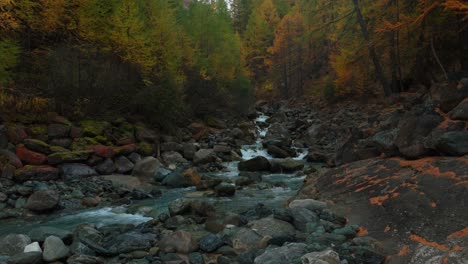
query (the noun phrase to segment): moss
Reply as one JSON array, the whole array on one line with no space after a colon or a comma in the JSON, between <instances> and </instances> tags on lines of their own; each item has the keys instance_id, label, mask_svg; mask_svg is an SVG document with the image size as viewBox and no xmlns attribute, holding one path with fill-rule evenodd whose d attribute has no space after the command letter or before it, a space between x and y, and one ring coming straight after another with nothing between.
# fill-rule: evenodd
<instances>
[{"instance_id":1,"label":"moss","mask_svg":"<svg viewBox=\"0 0 468 264\"><path fill-rule=\"evenodd\" d=\"M150 144L146 142L142 142L137 145L137 151L141 154L145 156L150 156L154 154L154 150L153 145Z\"/></svg>"},{"instance_id":2,"label":"moss","mask_svg":"<svg viewBox=\"0 0 468 264\"><path fill-rule=\"evenodd\" d=\"M101 144L107 145L111 145L108 140L105 136L100 135L95 137L94 136L93 140Z\"/></svg>"},{"instance_id":3,"label":"moss","mask_svg":"<svg viewBox=\"0 0 468 264\"><path fill-rule=\"evenodd\" d=\"M100 145L100 143L94 138L89 137L86 137L82 138L78 138L74 139L71 145L71 149L74 151L84 150L89 149L90 146L96 145Z\"/></svg>"},{"instance_id":4,"label":"moss","mask_svg":"<svg viewBox=\"0 0 468 264\"><path fill-rule=\"evenodd\" d=\"M90 136L94 137L97 136L101 136L104 134L105 130L109 128L110 124L109 123L104 121L89 120L85 120L80 122L80 124L83 129L84 135L86 136Z\"/></svg>"},{"instance_id":5,"label":"moss","mask_svg":"<svg viewBox=\"0 0 468 264\"><path fill-rule=\"evenodd\" d=\"M87 159L89 157L90 151L67 151L63 152L58 152L51 154L47 157L49 164L53 165L68 162L72 162L83 161Z\"/></svg>"},{"instance_id":6,"label":"moss","mask_svg":"<svg viewBox=\"0 0 468 264\"><path fill-rule=\"evenodd\" d=\"M62 152L66 152L71 151L63 147L57 146L52 146L51 145L50 150L53 153Z\"/></svg>"},{"instance_id":7,"label":"moss","mask_svg":"<svg viewBox=\"0 0 468 264\"><path fill-rule=\"evenodd\" d=\"M45 125L32 125L34 126L30 126L29 129L34 136L45 135L47 135L47 126Z\"/></svg>"}]
</instances>

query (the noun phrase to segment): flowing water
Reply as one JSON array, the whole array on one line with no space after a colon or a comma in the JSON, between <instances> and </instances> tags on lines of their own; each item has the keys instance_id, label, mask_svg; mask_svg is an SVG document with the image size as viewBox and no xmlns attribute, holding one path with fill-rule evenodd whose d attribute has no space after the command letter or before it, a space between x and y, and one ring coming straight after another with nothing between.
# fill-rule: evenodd
<instances>
[{"instance_id":1,"label":"flowing water","mask_svg":"<svg viewBox=\"0 0 468 264\"><path fill-rule=\"evenodd\" d=\"M270 174L262 176L262 182L256 187L245 187L237 191L233 197L221 197L205 196L203 192L198 192L194 187L181 189L163 189L161 197L149 200L139 201L129 207L108 207L104 208L87 210L65 215L55 215L39 221L33 222L26 222L17 220L0 224L0 235L11 233L25 233L34 227L43 226L51 226L67 230L72 230L78 225L82 223L93 223L98 226L102 226L114 224L139 224L153 219L139 212L151 210L153 216L167 211L167 207L170 202L178 198L195 199L202 199L208 201L213 202L218 211L241 212L245 211L260 203L270 208L283 206L287 199L293 196L302 185L305 176L299 176L295 174ZM255 121L257 128L257 136L255 144L243 146L241 150L242 155L242 159L247 160L258 156L262 156L268 159L273 159L263 147L262 142L268 131L268 127L265 125L269 117L262 114ZM210 174L224 179L228 181L233 181L240 175L237 166L239 162L227 162L223 164L226 168L225 171ZM295 149L299 154L294 159L302 160L307 154L307 150L303 149Z\"/></svg>"}]
</instances>

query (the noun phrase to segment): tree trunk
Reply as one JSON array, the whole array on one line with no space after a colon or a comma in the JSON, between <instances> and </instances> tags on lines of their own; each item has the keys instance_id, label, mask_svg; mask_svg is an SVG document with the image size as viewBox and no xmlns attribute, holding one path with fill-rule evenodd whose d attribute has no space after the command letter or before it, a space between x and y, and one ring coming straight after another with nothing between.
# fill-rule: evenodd
<instances>
[{"instance_id":1,"label":"tree trunk","mask_svg":"<svg viewBox=\"0 0 468 264\"><path fill-rule=\"evenodd\" d=\"M374 45L371 43L369 33L368 31L366 22L365 22L360 9L359 5L358 0L352 0L354 5L355 10L357 17L358 22L360 26L363 36L368 45L369 53L374 65L376 74L380 82L383 87L386 97L387 96L391 95L391 88L385 76L381 65L376 53Z\"/></svg>"}]
</instances>

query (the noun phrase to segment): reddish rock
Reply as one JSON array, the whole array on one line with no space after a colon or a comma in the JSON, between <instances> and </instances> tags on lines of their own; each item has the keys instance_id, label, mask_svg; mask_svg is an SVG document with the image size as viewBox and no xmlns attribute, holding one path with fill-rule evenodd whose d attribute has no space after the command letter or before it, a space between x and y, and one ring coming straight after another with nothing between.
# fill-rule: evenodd
<instances>
[{"instance_id":1,"label":"reddish rock","mask_svg":"<svg viewBox=\"0 0 468 264\"><path fill-rule=\"evenodd\" d=\"M99 205L101 201L101 198L99 197L86 197L82 199L82 205L88 207L95 207Z\"/></svg>"},{"instance_id":2,"label":"reddish rock","mask_svg":"<svg viewBox=\"0 0 468 264\"><path fill-rule=\"evenodd\" d=\"M116 148L116 152L121 155L128 155L134 152L136 152L137 148L136 144L127 144Z\"/></svg>"},{"instance_id":3,"label":"reddish rock","mask_svg":"<svg viewBox=\"0 0 468 264\"><path fill-rule=\"evenodd\" d=\"M46 156L43 154L29 150L23 145L19 145L16 149L16 154L20 160L27 164L36 165L40 165L44 164L47 160Z\"/></svg>"},{"instance_id":4,"label":"reddish rock","mask_svg":"<svg viewBox=\"0 0 468 264\"><path fill-rule=\"evenodd\" d=\"M97 145L92 147L94 154L100 157L107 158L111 158L115 156L118 152L114 147L101 145Z\"/></svg>"}]
</instances>

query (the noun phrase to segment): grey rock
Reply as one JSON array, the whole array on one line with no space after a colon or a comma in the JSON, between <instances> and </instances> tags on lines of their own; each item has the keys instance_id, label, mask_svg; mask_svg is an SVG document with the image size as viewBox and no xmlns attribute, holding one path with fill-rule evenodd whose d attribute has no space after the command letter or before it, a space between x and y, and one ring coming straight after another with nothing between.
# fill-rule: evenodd
<instances>
[{"instance_id":1,"label":"grey rock","mask_svg":"<svg viewBox=\"0 0 468 264\"><path fill-rule=\"evenodd\" d=\"M340 260L339 255L338 253L330 249L329 249L319 252L315 252L309 253L303 256L302 255L301 261L302 259L302 264L340 264Z\"/></svg>"},{"instance_id":2,"label":"grey rock","mask_svg":"<svg viewBox=\"0 0 468 264\"><path fill-rule=\"evenodd\" d=\"M11 234L0 238L0 255L8 256L12 256L21 253L23 253L24 249L27 245L31 243L31 239L28 236L20 234Z\"/></svg>"},{"instance_id":3,"label":"grey rock","mask_svg":"<svg viewBox=\"0 0 468 264\"><path fill-rule=\"evenodd\" d=\"M212 162L216 160L216 158L215 153L213 149L199 149L194 155L194 156L193 160L194 164L204 164Z\"/></svg>"},{"instance_id":4,"label":"grey rock","mask_svg":"<svg viewBox=\"0 0 468 264\"><path fill-rule=\"evenodd\" d=\"M40 226L42 227L33 228L29 233L29 235L33 241L44 242L47 237L51 236L55 236L66 242L71 242L72 238L72 233L66 230L48 226Z\"/></svg>"},{"instance_id":5,"label":"grey rock","mask_svg":"<svg viewBox=\"0 0 468 264\"><path fill-rule=\"evenodd\" d=\"M163 152L161 156L165 163L170 164L181 164L189 162L179 153L174 151L170 151L168 152Z\"/></svg>"},{"instance_id":6,"label":"grey rock","mask_svg":"<svg viewBox=\"0 0 468 264\"><path fill-rule=\"evenodd\" d=\"M134 163L124 156L120 156L115 159L115 163L116 171L121 174L123 174L131 172L135 166Z\"/></svg>"},{"instance_id":7,"label":"grey rock","mask_svg":"<svg viewBox=\"0 0 468 264\"><path fill-rule=\"evenodd\" d=\"M102 175L107 175L111 174L116 171L117 168L112 160L113 159L107 158L102 163L98 164L95 168L98 173Z\"/></svg>"},{"instance_id":8,"label":"grey rock","mask_svg":"<svg viewBox=\"0 0 468 264\"><path fill-rule=\"evenodd\" d=\"M311 211L320 210L326 209L328 207L326 203L324 202L312 199L304 199L300 200L296 200L292 201L289 205L289 208L305 208L311 210Z\"/></svg>"},{"instance_id":9,"label":"grey rock","mask_svg":"<svg viewBox=\"0 0 468 264\"><path fill-rule=\"evenodd\" d=\"M204 251L210 253L215 251L222 246L223 246L224 243L222 239L216 235L212 234L210 234L200 239L199 243L200 249Z\"/></svg>"},{"instance_id":10,"label":"grey rock","mask_svg":"<svg viewBox=\"0 0 468 264\"><path fill-rule=\"evenodd\" d=\"M43 212L50 211L57 208L59 201L59 196L55 191L51 190L40 190L35 192L29 197L25 206L28 209L32 211L39 212Z\"/></svg>"},{"instance_id":11,"label":"grey rock","mask_svg":"<svg viewBox=\"0 0 468 264\"><path fill-rule=\"evenodd\" d=\"M65 245L61 239L55 236L50 236L45 239L43 247L44 247L43 258L46 262L51 262L63 259L69 256L70 252L69 248Z\"/></svg>"},{"instance_id":12,"label":"grey rock","mask_svg":"<svg viewBox=\"0 0 468 264\"><path fill-rule=\"evenodd\" d=\"M93 176L97 175L97 172L92 168L87 165L78 163L67 163L69 164L64 164L60 166L59 167L60 173L63 179L67 181L78 181L82 178Z\"/></svg>"},{"instance_id":13,"label":"grey rock","mask_svg":"<svg viewBox=\"0 0 468 264\"><path fill-rule=\"evenodd\" d=\"M25 253L20 253L13 256L9 259L7 263L10 264L38 264L43 263L43 257L41 252L23 252Z\"/></svg>"},{"instance_id":14,"label":"grey rock","mask_svg":"<svg viewBox=\"0 0 468 264\"><path fill-rule=\"evenodd\" d=\"M146 157L137 162L136 163L132 173L132 175L137 177L146 182L151 181L157 170L162 166L161 162L157 159L153 157Z\"/></svg>"},{"instance_id":15,"label":"grey rock","mask_svg":"<svg viewBox=\"0 0 468 264\"><path fill-rule=\"evenodd\" d=\"M273 264L296 263L300 263L302 256L307 253L307 245L302 243L290 243L292 244L287 244L281 247L277 248L272 247L267 249L264 253L255 258L254 264Z\"/></svg>"}]
</instances>

